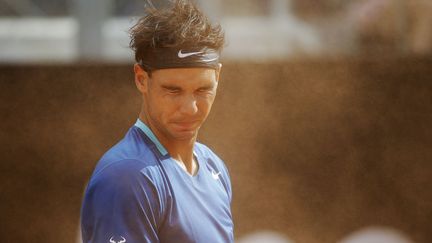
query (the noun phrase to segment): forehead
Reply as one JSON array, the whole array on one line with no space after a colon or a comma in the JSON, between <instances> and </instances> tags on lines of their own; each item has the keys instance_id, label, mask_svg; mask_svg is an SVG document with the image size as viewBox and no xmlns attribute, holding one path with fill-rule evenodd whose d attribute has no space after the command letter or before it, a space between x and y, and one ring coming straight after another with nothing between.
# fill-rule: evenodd
<instances>
[{"instance_id":1,"label":"forehead","mask_svg":"<svg viewBox=\"0 0 432 243\"><path fill-rule=\"evenodd\" d=\"M152 72L152 80L153 80L160 84L167 84L179 86L181 87L185 86L207 85L216 82L216 72L214 69L206 68L173 68L169 69L164 69L156 70Z\"/></svg>"}]
</instances>

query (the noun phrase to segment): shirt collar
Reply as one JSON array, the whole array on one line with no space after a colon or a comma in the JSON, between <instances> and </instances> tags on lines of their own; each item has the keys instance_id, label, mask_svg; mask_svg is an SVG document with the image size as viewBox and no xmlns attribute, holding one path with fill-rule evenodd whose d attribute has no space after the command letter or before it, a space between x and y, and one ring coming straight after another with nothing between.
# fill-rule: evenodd
<instances>
[{"instance_id":1,"label":"shirt collar","mask_svg":"<svg viewBox=\"0 0 432 243\"><path fill-rule=\"evenodd\" d=\"M137 127L154 143L161 154L163 156L165 156L169 153L159 141L149 127L139 119L136 120L135 126Z\"/></svg>"}]
</instances>

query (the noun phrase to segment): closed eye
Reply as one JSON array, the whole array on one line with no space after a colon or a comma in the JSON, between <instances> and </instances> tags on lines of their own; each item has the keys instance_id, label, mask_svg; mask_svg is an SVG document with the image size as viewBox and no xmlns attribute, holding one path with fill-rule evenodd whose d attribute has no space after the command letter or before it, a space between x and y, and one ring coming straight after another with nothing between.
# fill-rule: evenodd
<instances>
[{"instance_id":1,"label":"closed eye","mask_svg":"<svg viewBox=\"0 0 432 243\"><path fill-rule=\"evenodd\" d=\"M213 85L208 85L210 86L205 86L201 87L196 91L200 92L208 92L213 91L214 87Z\"/></svg>"},{"instance_id":2,"label":"closed eye","mask_svg":"<svg viewBox=\"0 0 432 243\"><path fill-rule=\"evenodd\" d=\"M201 88L196 91L198 95L208 96L213 94L213 88Z\"/></svg>"},{"instance_id":3,"label":"closed eye","mask_svg":"<svg viewBox=\"0 0 432 243\"><path fill-rule=\"evenodd\" d=\"M179 93L181 92L181 88L174 86L167 86L163 85L162 88L166 91L170 93L176 94L174 93Z\"/></svg>"}]
</instances>

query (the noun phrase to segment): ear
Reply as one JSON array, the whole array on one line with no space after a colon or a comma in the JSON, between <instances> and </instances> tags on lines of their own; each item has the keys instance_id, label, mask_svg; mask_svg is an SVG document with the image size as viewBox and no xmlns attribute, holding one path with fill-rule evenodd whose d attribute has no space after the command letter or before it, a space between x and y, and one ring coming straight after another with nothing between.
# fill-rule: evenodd
<instances>
[{"instance_id":1,"label":"ear","mask_svg":"<svg viewBox=\"0 0 432 243\"><path fill-rule=\"evenodd\" d=\"M138 90L142 93L146 93L148 90L148 86L149 76L147 72L143 70L139 64L134 64L135 82L136 85Z\"/></svg>"},{"instance_id":2,"label":"ear","mask_svg":"<svg viewBox=\"0 0 432 243\"><path fill-rule=\"evenodd\" d=\"M218 66L215 71L216 71L216 82L218 82L220 77L221 67L222 69L222 64L220 63L218 63Z\"/></svg>"}]
</instances>

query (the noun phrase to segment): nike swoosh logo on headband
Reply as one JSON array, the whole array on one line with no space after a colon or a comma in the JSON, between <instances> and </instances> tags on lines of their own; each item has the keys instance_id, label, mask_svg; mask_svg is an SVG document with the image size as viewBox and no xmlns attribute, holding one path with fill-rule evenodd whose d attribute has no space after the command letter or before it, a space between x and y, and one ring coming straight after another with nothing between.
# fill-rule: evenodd
<instances>
[{"instance_id":1,"label":"nike swoosh logo on headband","mask_svg":"<svg viewBox=\"0 0 432 243\"><path fill-rule=\"evenodd\" d=\"M181 58L185 58L190 56L199 54L203 53L203 51L195 52L183 53L181 49L178 53L178 57Z\"/></svg>"}]
</instances>

